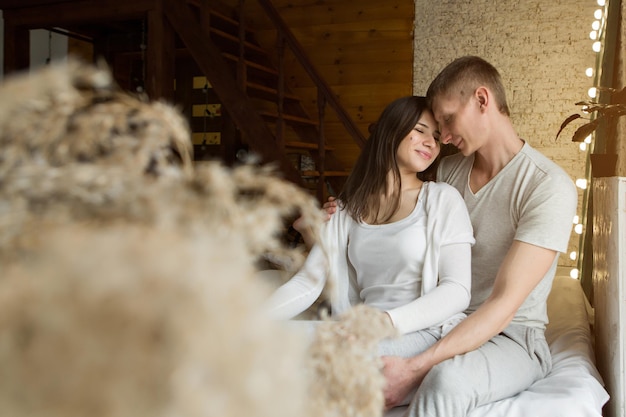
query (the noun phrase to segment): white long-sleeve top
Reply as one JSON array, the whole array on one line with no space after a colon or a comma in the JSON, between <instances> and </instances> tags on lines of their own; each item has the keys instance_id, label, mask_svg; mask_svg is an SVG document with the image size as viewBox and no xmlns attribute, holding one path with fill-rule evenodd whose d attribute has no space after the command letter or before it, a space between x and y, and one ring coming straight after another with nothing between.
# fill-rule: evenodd
<instances>
[{"instance_id":1,"label":"white long-sleeve top","mask_svg":"<svg viewBox=\"0 0 626 417\"><path fill-rule=\"evenodd\" d=\"M332 315L338 315L357 303L364 303L388 312L396 328L403 334L427 328L456 323L464 316L462 312L469 304L471 275L471 247L474 243L473 231L465 204L457 190L445 183L425 182L414 209L406 218L389 224L371 225L355 221L345 210L339 209L324 226L321 235L321 243L313 247L302 268L270 297L268 304L271 316L280 319L289 319L299 314L312 305L321 293L329 278L334 280L331 301Z\"/></svg>"}]
</instances>

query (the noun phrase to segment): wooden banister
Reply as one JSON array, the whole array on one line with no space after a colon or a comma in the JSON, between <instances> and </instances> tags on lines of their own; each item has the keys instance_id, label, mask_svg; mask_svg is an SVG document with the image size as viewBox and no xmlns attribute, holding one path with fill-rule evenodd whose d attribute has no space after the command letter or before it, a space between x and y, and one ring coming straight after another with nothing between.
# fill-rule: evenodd
<instances>
[{"instance_id":1,"label":"wooden banister","mask_svg":"<svg viewBox=\"0 0 626 417\"><path fill-rule=\"evenodd\" d=\"M257 0L272 22L277 30L300 64L307 73L325 99L326 103L335 111L339 119L355 142L362 148L365 143L365 138L333 93L330 87L323 78L317 71L305 52L303 48L279 14L273 5L270 0Z\"/></svg>"}]
</instances>

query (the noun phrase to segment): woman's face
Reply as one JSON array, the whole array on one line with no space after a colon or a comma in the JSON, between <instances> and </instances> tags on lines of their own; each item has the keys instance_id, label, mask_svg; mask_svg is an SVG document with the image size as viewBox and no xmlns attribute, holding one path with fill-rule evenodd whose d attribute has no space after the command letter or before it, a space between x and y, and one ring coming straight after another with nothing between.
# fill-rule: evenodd
<instances>
[{"instance_id":1,"label":"woman's face","mask_svg":"<svg viewBox=\"0 0 626 417\"><path fill-rule=\"evenodd\" d=\"M397 157L399 168L401 172L414 173L421 172L427 169L435 160L440 153L439 134L438 128L432 113L428 110L424 110L415 126L401 142L397 150Z\"/></svg>"}]
</instances>

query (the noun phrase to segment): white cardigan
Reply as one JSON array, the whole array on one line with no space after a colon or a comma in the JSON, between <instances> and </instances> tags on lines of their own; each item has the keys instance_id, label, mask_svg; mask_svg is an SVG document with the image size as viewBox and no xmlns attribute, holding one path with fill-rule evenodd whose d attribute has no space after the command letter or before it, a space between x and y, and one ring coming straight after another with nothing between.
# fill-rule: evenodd
<instances>
[{"instance_id":1,"label":"white cardigan","mask_svg":"<svg viewBox=\"0 0 626 417\"><path fill-rule=\"evenodd\" d=\"M426 232L428 241L423 261L421 290L414 302L388 311L397 329L403 334L429 327L454 325L464 316L461 312L468 306L470 294L471 256L471 246L474 242L471 224L465 204L457 190L445 183L426 182L420 194L426 218ZM275 291L268 303L271 316L278 319L290 319L304 311L314 303L328 282L333 316L340 315L352 306L363 302L360 296L355 271L348 259L349 232L356 222L343 210L338 210L324 226L321 232L321 243L313 247L302 268L290 280ZM445 253L446 260L441 259Z\"/></svg>"}]
</instances>

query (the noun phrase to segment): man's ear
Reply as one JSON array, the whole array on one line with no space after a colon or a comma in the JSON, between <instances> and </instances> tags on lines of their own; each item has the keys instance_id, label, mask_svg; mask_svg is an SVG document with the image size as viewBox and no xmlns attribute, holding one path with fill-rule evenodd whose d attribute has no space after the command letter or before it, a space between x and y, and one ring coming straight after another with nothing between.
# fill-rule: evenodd
<instances>
[{"instance_id":1,"label":"man's ear","mask_svg":"<svg viewBox=\"0 0 626 417\"><path fill-rule=\"evenodd\" d=\"M490 99L489 91L486 87L483 86L479 87L475 90L474 96L479 104L481 110L484 110L489 103Z\"/></svg>"}]
</instances>

